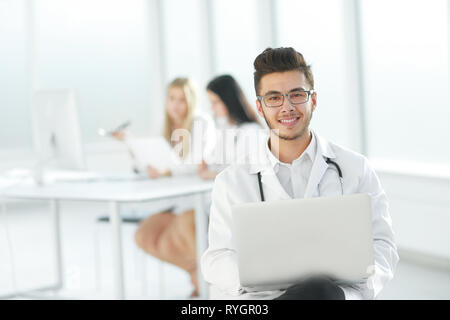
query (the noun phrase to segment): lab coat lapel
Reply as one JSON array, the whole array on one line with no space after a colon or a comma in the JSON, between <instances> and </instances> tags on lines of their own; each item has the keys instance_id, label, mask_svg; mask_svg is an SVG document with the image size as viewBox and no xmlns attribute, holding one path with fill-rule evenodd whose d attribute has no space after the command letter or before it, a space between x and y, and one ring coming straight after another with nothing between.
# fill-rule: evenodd
<instances>
[{"instance_id":1,"label":"lab coat lapel","mask_svg":"<svg viewBox=\"0 0 450 320\"><path fill-rule=\"evenodd\" d=\"M270 152L267 147L267 138L265 139L263 147L258 149L259 157L257 157L261 160L259 163L250 165L249 168L249 173L254 174L256 179L256 175L259 171L261 174L261 181L264 194L266 200L281 200L292 199L282 186L278 179L277 175L275 173L273 166L268 157L266 153Z\"/></svg>"},{"instance_id":2,"label":"lab coat lapel","mask_svg":"<svg viewBox=\"0 0 450 320\"><path fill-rule=\"evenodd\" d=\"M322 178L328 167L328 165L324 159L321 152L317 152L314 163L313 164L308 182L305 193L305 198L309 198L314 197L318 195L318 186Z\"/></svg>"},{"instance_id":3,"label":"lab coat lapel","mask_svg":"<svg viewBox=\"0 0 450 320\"><path fill-rule=\"evenodd\" d=\"M272 167L267 169L261 172L261 180L265 197L265 200L286 200L291 198L282 186L277 177Z\"/></svg>"},{"instance_id":4,"label":"lab coat lapel","mask_svg":"<svg viewBox=\"0 0 450 320\"><path fill-rule=\"evenodd\" d=\"M328 165L325 160L325 157L331 158L335 158L335 155L330 146L328 142L319 137L318 135L313 132L315 134L317 146L315 158L311 171L305 193L305 198L309 198L318 196L318 187L325 173L328 168Z\"/></svg>"}]
</instances>

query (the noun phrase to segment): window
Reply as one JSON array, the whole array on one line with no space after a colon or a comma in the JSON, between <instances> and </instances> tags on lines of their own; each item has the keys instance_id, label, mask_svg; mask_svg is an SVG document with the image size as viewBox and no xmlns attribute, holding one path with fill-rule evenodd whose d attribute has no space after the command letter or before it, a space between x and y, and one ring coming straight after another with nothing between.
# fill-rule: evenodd
<instances>
[{"instance_id":1,"label":"window","mask_svg":"<svg viewBox=\"0 0 450 320\"><path fill-rule=\"evenodd\" d=\"M318 97L317 107L314 113L310 128L317 130L320 135L337 143L349 146L352 144L352 135L359 134L350 130L350 121L359 121L353 118L348 107L348 81L346 76L344 27L342 19L343 15L343 0L281 0L277 2L277 14L279 46L292 47L302 53L307 63L311 65Z\"/></svg>"},{"instance_id":2,"label":"window","mask_svg":"<svg viewBox=\"0 0 450 320\"><path fill-rule=\"evenodd\" d=\"M450 149L447 144L450 139L449 119L450 119L448 66L448 32L447 1L443 0L428 1L420 0L382 0L380 1L361 1L361 12L366 102L366 108L369 155L376 158L385 158L402 161L433 162L450 163Z\"/></svg>"},{"instance_id":3,"label":"window","mask_svg":"<svg viewBox=\"0 0 450 320\"><path fill-rule=\"evenodd\" d=\"M257 17L258 7L260 1L254 0L243 1L235 0L215 0L214 3L213 23L214 27L214 44L216 60L216 75L229 74L235 78L242 88L251 105L256 109L255 101L256 97L253 81L253 62L257 55L266 48L259 45L259 33Z\"/></svg>"},{"instance_id":4,"label":"window","mask_svg":"<svg viewBox=\"0 0 450 320\"><path fill-rule=\"evenodd\" d=\"M32 140L30 110L30 75L29 55L28 26L26 22L26 1L4 0L0 2L0 109L1 113L0 120L0 150L25 149L32 149Z\"/></svg>"},{"instance_id":5,"label":"window","mask_svg":"<svg viewBox=\"0 0 450 320\"><path fill-rule=\"evenodd\" d=\"M132 120L132 131L136 134L148 134L151 129L150 123L152 108L150 101L150 54L148 46L149 41L147 21L147 6L144 0L129 1L121 0L116 1L100 0L95 1L79 0L60 1L56 0L42 0L34 2L35 25L34 29L36 48L37 88L74 88L76 92L83 138L83 143L103 141L97 134L98 127L112 128L127 120Z\"/></svg>"},{"instance_id":6,"label":"window","mask_svg":"<svg viewBox=\"0 0 450 320\"><path fill-rule=\"evenodd\" d=\"M166 69L166 73L165 77L167 82L165 86L176 77L187 77L193 81L196 88L199 102L198 108L204 110L208 110L208 108L205 88L210 76L208 41L206 26L206 8L203 0L187 0L183 1L173 0L162 0L163 18L163 25L164 63ZM159 106L163 110L165 106Z\"/></svg>"}]
</instances>

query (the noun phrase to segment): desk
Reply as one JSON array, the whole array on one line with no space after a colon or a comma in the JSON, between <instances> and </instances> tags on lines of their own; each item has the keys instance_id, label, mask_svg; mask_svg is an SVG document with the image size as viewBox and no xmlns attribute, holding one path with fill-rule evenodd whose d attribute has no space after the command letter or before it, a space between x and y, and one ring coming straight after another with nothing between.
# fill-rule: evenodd
<instances>
[{"instance_id":1,"label":"desk","mask_svg":"<svg viewBox=\"0 0 450 320\"><path fill-rule=\"evenodd\" d=\"M12 186L0 191L0 195L5 198L36 200L50 200L55 226L55 237L58 277L56 286L52 289L60 289L63 285L63 273L59 217L60 201L88 201L105 202L109 204L109 210L112 233L114 278L116 299L125 299L124 282L124 277L122 245L120 208L121 204L153 201L161 199L174 198L189 195L195 197L195 212L197 259L199 271L201 254L206 250L207 242L207 216L204 210L204 196L212 190L213 180L205 181L196 176L178 176L180 177L163 178L152 180L107 181L87 182L79 181L60 183L56 183L40 186L30 182ZM200 298L207 299L207 284L198 272Z\"/></svg>"}]
</instances>

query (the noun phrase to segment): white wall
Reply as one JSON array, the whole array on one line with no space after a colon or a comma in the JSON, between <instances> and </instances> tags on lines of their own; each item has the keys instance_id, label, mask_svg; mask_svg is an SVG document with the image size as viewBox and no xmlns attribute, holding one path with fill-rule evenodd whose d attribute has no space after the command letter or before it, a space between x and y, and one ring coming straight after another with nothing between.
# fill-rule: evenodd
<instances>
[{"instance_id":1,"label":"white wall","mask_svg":"<svg viewBox=\"0 0 450 320\"><path fill-rule=\"evenodd\" d=\"M386 191L390 202L390 211L393 221L394 230L396 234L396 240L400 249L449 260L450 254L450 178L445 178L405 175L397 173L379 172L379 176Z\"/></svg>"}]
</instances>

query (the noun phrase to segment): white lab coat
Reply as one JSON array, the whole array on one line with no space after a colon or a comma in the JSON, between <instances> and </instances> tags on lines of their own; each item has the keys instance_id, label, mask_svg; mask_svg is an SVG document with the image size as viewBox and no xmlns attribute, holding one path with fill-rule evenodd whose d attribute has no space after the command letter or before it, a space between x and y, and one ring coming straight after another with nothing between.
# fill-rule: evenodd
<instances>
[{"instance_id":1,"label":"white lab coat","mask_svg":"<svg viewBox=\"0 0 450 320\"><path fill-rule=\"evenodd\" d=\"M262 161L258 164L238 165L230 166L217 176L212 193L212 202L210 214L209 235L209 247L202 256L201 263L201 271L206 281L210 283L210 299L273 299L284 292L279 290L250 293L244 291L240 286L236 252L233 241L231 214L231 207L235 204L261 201L257 177L257 172L261 172L262 183L266 201L285 199L290 199L278 180L265 152L261 151L259 155ZM373 213L372 222L372 229L374 241L375 265L375 274L365 281L351 285L341 286L344 291L346 299L374 299L388 281L392 278L399 259L393 233L387 198L378 178L365 157L352 151L326 141L313 132L317 141L317 150L306 189L305 198L324 196L341 195L341 187L336 170L325 162L325 156L339 164L343 174L343 194L366 193L371 196Z\"/></svg>"}]
</instances>

